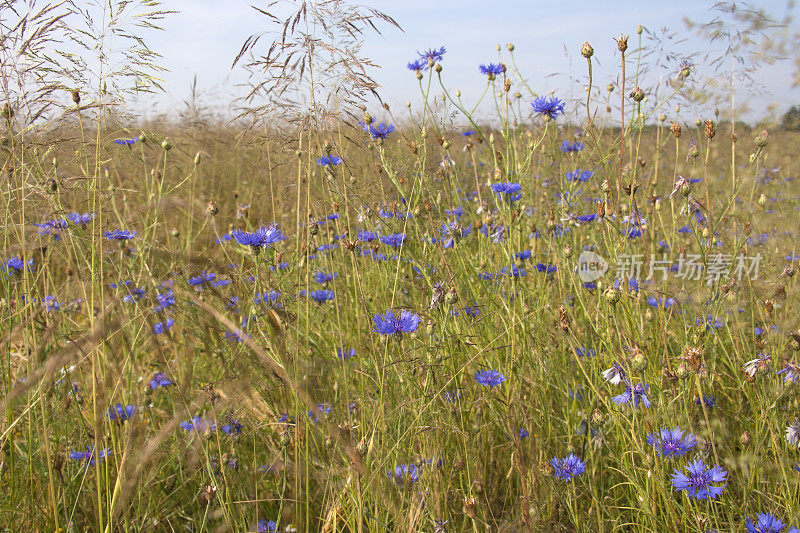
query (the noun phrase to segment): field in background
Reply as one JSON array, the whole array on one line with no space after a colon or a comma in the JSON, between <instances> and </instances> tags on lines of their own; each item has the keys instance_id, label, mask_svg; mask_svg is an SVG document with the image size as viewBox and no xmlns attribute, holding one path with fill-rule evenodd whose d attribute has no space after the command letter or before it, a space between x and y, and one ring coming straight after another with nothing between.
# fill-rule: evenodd
<instances>
[{"instance_id":1,"label":"field in background","mask_svg":"<svg viewBox=\"0 0 800 533\"><path fill-rule=\"evenodd\" d=\"M797 151L800 133L774 124L756 128L727 121L712 109L698 119L675 105L694 70L688 60L675 72L669 90L649 94L637 86L638 70L574 103L534 92L509 55L480 69L485 102L498 112L481 120L446 84L446 51L422 51L408 70L419 79L422 102L402 109L341 103L346 111L321 113L312 96L328 89L312 79L310 112L286 104L280 123L220 123L199 113L138 126L106 111L105 84L97 103L81 92L51 87L47 97L71 99L45 127L30 118L37 96L25 106L9 97L2 109L3 238L0 271L2 418L0 422L0 527L38 531L784 531L800 521L800 375L797 277L800 194ZM635 36L618 40L621 64L636 69ZM564 104L579 109L581 120L566 121ZM593 51L587 42L581 51L591 73Z\"/></svg>"}]
</instances>

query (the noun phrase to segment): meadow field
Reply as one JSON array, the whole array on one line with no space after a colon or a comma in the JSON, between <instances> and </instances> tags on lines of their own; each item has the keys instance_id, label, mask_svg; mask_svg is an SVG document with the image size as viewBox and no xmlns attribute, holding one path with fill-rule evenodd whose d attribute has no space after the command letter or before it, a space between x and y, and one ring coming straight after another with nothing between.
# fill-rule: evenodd
<instances>
[{"instance_id":1,"label":"meadow field","mask_svg":"<svg viewBox=\"0 0 800 533\"><path fill-rule=\"evenodd\" d=\"M617 78L593 80L594 49L576 38L574 51L588 73L577 100L538 91L514 59L536 51L489 43L486 63L475 65L475 84L485 89L480 101L466 101L448 82L448 49L409 49L407 72L420 85L407 106L382 105L368 83L352 84L333 101L312 52L266 89L271 96L297 82L309 98L281 96L233 121L188 105L181 115L144 121L114 111L125 99L125 75L144 76L156 58L133 46L124 69L111 66L92 88L78 85L74 68L58 69L46 50L67 19L41 5L10 25L7 10L36 3L14 1L3 7L2 212L0 271L2 414L0 418L0 527L5 531L515 532L520 531L782 532L800 526L800 328L796 264L800 258L800 130L771 120L739 122L734 98L685 112L696 65L684 58L658 91L638 83L647 28L631 28L615 38ZM145 11L137 22L156 22L166 12ZM127 7L111 2L109 20Z\"/></svg>"}]
</instances>

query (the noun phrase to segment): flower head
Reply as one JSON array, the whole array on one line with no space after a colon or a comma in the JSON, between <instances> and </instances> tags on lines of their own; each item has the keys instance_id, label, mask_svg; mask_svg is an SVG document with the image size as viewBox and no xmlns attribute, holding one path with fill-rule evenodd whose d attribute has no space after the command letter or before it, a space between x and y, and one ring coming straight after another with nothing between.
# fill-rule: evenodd
<instances>
[{"instance_id":1,"label":"flower head","mask_svg":"<svg viewBox=\"0 0 800 533\"><path fill-rule=\"evenodd\" d=\"M746 527L748 533L780 533L786 525L779 519L769 513L758 513L756 523L754 523L750 517L747 518ZM792 528L789 533L798 529Z\"/></svg>"},{"instance_id":2,"label":"flower head","mask_svg":"<svg viewBox=\"0 0 800 533\"><path fill-rule=\"evenodd\" d=\"M585 464L579 457L574 454L570 454L570 455L562 459L554 457L549 461L554 470L554 477L562 480L566 482L570 482L576 477L584 473L586 468Z\"/></svg>"},{"instance_id":3,"label":"flower head","mask_svg":"<svg viewBox=\"0 0 800 533\"><path fill-rule=\"evenodd\" d=\"M230 232L230 236L236 240L240 245L249 246L258 251L263 247L271 247L278 242L284 240L284 234L278 229L276 223L269 226L260 228L251 232L246 232L239 230L234 230Z\"/></svg>"},{"instance_id":4,"label":"flower head","mask_svg":"<svg viewBox=\"0 0 800 533\"><path fill-rule=\"evenodd\" d=\"M521 193L522 187L520 183L515 183L507 182L505 183L496 183L492 184L491 188L497 195L499 200L504 200L508 203L513 205L513 203L521 199Z\"/></svg>"},{"instance_id":5,"label":"flower head","mask_svg":"<svg viewBox=\"0 0 800 533\"><path fill-rule=\"evenodd\" d=\"M154 377L150 380L149 385L152 390L158 389L160 387L165 387L169 386L174 385L174 382L162 372L159 372L154 375Z\"/></svg>"},{"instance_id":6,"label":"flower head","mask_svg":"<svg viewBox=\"0 0 800 533\"><path fill-rule=\"evenodd\" d=\"M613 401L618 405L631 404L633 407L638 409L640 403L649 408L651 404L646 394L647 390L649 389L649 385L639 383L633 386L626 378L625 380L626 390L623 394L613 397Z\"/></svg>"},{"instance_id":7,"label":"flower head","mask_svg":"<svg viewBox=\"0 0 800 533\"><path fill-rule=\"evenodd\" d=\"M332 300L336 297L334 291L330 290L317 290L309 293L309 297L314 300L319 304L320 304L326 301Z\"/></svg>"},{"instance_id":8,"label":"flower head","mask_svg":"<svg viewBox=\"0 0 800 533\"><path fill-rule=\"evenodd\" d=\"M672 483L677 491L686 491L687 496L700 500L711 498L715 499L722 493L726 483L727 472L718 465L711 468L706 467L702 459L697 459L686 466L686 474L675 468L672 478ZM721 486L713 485L722 483Z\"/></svg>"},{"instance_id":9,"label":"flower head","mask_svg":"<svg viewBox=\"0 0 800 533\"><path fill-rule=\"evenodd\" d=\"M621 365L617 363L613 363L612 367L603 371L602 374L605 380L616 386L626 378L626 373L624 369Z\"/></svg>"},{"instance_id":10,"label":"flower head","mask_svg":"<svg viewBox=\"0 0 800 533\"><path fill-rule=\"evenodd\" d=\"M441 62L446 51L445 47L441 47L438 49L434 49L436 48L426 50L423 52L417 52L420 58L429 62Z\"/></svg>"},{"instance_id":11,"label":"flower head","mask_svg":"<svg viewBox=\"0 0 800 533\"><path fill-rule=\"evenodd\" d=\"M662 428L658 435L648 434L647 439L648 444L654 447L659 455L663 457L680 456L684 455L697 446L697 442L695 436L691 433L685 432L678 427L672 429Z\"/></svg>"},{"instance_id":12,"label":"flower head","mask_svg":"<svg viewBox=\"0 0 800 533\"><path fill-rule=\"evenodd\" d=\"M321 166L325 167L332 166L336 166L341 164L342 160L340 157L327 155L321 157L317 159L317 163Z\"/></svg>"},{"instance_id":13,"label":"flower head","mask_svg":"<svg viewBox=\"0 0 800 533\"><path fill-rule=\"evenodd\" d=\"M497 64L491 63L487 65L482 64L478 67L481 73L490 77L495 76L502 74L506 71L506 67L502 64Z\"/></svg>"},{"instance_id":14,"label":"flower head","mask_svg":"<svg viewBox=\"0 0 800 533\"><path fill-rule=\"evenodd\" d=\"M388 471L387 476L391 479L392 483L403 487L407 485L410 485L419 481L419 468L414 464L400 464L395 467L394 471Z\"/></svg>"},{"instance_id":15,"label":"flower head","mask_svg":"<svg viewBox=\"0 0 800 533\"><path fill-rule=\"evenodd\" d=\"M366 124L362 122L359 122L359 125L370 135L373 140L382 139L387 139L388 135L395 130L394 125L388 125L384 123L377 124Z\"/></svg>"},{"instance_id":16,"label":"flower head","mask_svg":"<svg viewBox=\"0 0 800 533\"><path fill-rule=\"evenodd\" d=\"M506 377L498 371L489 369L491 370L481 370L476 372L475 376L475 380L481 385L492 388L496 387L503 383L506 379Z\"/></svg>"},{"instance_id":17,"label":"flower head","mask_svg":"<svg viewBox=\"0 0 800 533\"><path fill-rule=\"evenodd\" d=\"M115 421L123 422L131 419L134 415L137 408L136 406L131 404L124 406L118 403L108 409L108 416L110 420Z\"/></svg>"},{"instance_id":18,"label":"flower head","mask_svg":"<svg viewBox=\"0 0 800 533\"><path fill-rule=\"evenodd\" d=\"M109 240L125 241L130 240L136 237L137 233L136 231L131 232L127 230L116 230L112 231L108 231L104 232L104 236Z\"/></svg>"},{"instance_id":19,"label":"flower head","mask_svg":"<svg viewBox=\"0 0 800 533\"><path fill-rule=\"evenodd\" d=\"M560 150L565 153L576 153L584 149L585 145L582 142L578 141L571 143L565 139L560 147Z\"/></svg>"},{"instance_id":20,"label":"flower head","mask_svg":"<svg viewBox=\"0 0 800 533\"><path fill-rule=\"evenodd\" d=\"M532 104L533 110L537 116L545 116L550 118L548 119L556 119L559 114L564 116L564 111L565 103L556 97L547 98L543 96L535 99Z\"/></svg>"},{"instance_id":21,"label":"flower head","mask_svg":"<svg viewBox=\"0 0 800 533\"><path fill-rule=\"evenodd\" d=\"M417 330L421 321L420 317L412 312L404 309L397 315L394 310L389 309L382 316L380 313L373 317L375 324L375 331L383 335L396 335L400 336L404 333L411 333Z\"/></svg>"}]
</instances>

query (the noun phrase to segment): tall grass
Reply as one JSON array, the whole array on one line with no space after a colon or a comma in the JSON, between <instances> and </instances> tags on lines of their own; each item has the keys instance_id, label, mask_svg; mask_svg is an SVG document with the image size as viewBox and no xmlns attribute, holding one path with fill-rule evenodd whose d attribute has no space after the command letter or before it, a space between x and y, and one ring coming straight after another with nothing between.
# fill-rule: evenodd
<instances>
[{"instance_id":1,"label":"tall grass","mask_svg":"<svg viewBox=\"0 0 800 533\"><path fill-rule=\"evenodd\" d=\"M170 14L156 2L40 5L31 1L3 4L3 132L2 381L0 524L9 530L116 531L453 531L739 531L760 512L798 524L797 350L796 223L797 132L754 130L706 111L698 118L680 110L693 102L695 66L675 61L667 84L647 86L648 39L660 39L643 27L618 38L619 77L609 85L591 72L597 58L588 43L575 47L587 61L587 98L573 103L572 124L560 110L558 95L541 95L516 64L521 51L509 44L477 82L486 86L477 102L448 87L447 51L423 51L415 69L421 102L402 110L365 104L376 88L358 48L370 29L397 23L385 14L340 2L296 3L285 19L267 7L259 10L280 29L262 55L259 37L248 38L234 62L248 66L255 80L237 121L223 123L204 110L195 91L179 121L137 124L119 108L129 94L158 88L158 56L139 33ZM676 476L697 459L728 473L717 498L695 499ZM692 435L671 456L648 436L675 426ZM606 261L609 271L594 281L582 276L588 259ZM565 472L562 460L572 454L586 467ZM615 363L626 377L610 382ZM136 66L120 68L115 53ZM49 51L75 48L58 59Z\"/></svg>"}]
</instances>

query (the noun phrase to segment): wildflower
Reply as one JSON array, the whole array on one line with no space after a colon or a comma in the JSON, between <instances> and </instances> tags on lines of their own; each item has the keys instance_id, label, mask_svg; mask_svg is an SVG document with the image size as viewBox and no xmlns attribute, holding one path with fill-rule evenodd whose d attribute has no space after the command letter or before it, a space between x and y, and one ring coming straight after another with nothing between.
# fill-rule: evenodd
<instances>
[{"instance_id":1,"label":"wildflower","mask_svg":"<svg viewBox=\"0 0 800 533\"><path fill-rule=\"evenodd\" d=\"M131 232L127 230L116 230L112 231L108 231L104 232L104 236L109 240L125 241L130 240L136 237L137 233L136 231Z\"/></svg>"},{"instance_id":2,"label":"wildflower","mask_svg":"<svg viewBox=\"0 0 800 533\"><path fill-rule=\"evenodd\" d=\"M506 380L505 376L498 371L494 370L481 370L475 373L475 380L481 385L492 388L496 387Z\"/></svg>"},{"instance_id":3,"label":"wildflower","mask_svg":"<svg viewBox=\"0 0 800 533\"><path fill-rule=\"evenodd\" d=\"M532 104L533 110L537 116L545 116L549 119L556 119L559 114L564 115L564 111L565 103L556 97L547 98L543 96L542 97L536 98Z\"/></svg>"},{"instance_id":4,"label":"wildflower","mask_svg":"<svg viewBox=\"0 0 800 533\"><path fill-rule=\"evenodd\" d=\"M17 257L12 257L3 264L0 267L3 271L12 274L19 274L23 270L25 266L25 262L21 258ZM34 264L32 258L27 263L30 270Z\"/></svg>"},{"instance_id":5,"label":"wildflower","mask_svg":"<svg viewBox=\"0 0 800 533\"><path fill-rule=\"evenodd\" d=\"M800 379L800 366L790 362L787 362L785 368L777 372L777 375L785 374L784 379L784 383L797 383L798 379Z\"/></svg>"},{"instance_id":6,"label":"wildflower","mask_svg":"<svg viewBox=\"0 0 800 533\"><path fill-rule=\"evenodd\" d=\"M513 205L513 203L521 199L521 192L522 188L521 184L517 183L505 182L507 183L498 183L492 184L491 188L497 195L499 200L505 200L508 204Z\"/></svg>"},{"instance_id":7,"label":"wildflower","mask_svg":"<svg viewBox=\"0 0 800 533\"><path fill-rule=\"evenodd\" d=\"M800 448L800 421L795 421L795 423L788 426L786 430L786 439L789 444L796 447Z\"/></svg>"},{"instance_id":8,"label":"wildflower","mask_svg":"<svg viewBox=\"0 0 800 533\"><path fill-rule=\"evenodd\" d=\"M321 166L326 167L330 167L339 165L342 163L342 159L340 157L327 155L328 156L323 156L317 159L317 163Z\"/></svg>"},{"instance_id":9,"label":"wildflower","mask_svg":"<svg viewBox=\"0 0 800 533\"><path fill-rule=\"evenodd\" d=\"M190 286L202 286L206 284L212 284L216 282L217 278L217 274L208 272L204 270L199 274L197 276L191 277L187 280Z\"/></svg>"},{"instance_id":10,"label":"wildflower","mask_svg":"<svg viewBox=\"0 0 800 533\"><path fill-rule=\"evenodd\" d=\"M169 386L174 385L174 382L162 372L159 372L154 375L154 377L150 380L149 385L152 390L156 390L160 387L165 387Z\"/></svg>"},{"instance_id":11,"label":"wildflower","mask_svg":"<svg viewBox=\"0 0 800 533\"><path fill-rule=\"evenodd\" d=\"M623 394L613 397L613 401L618 405L630 404L635 408L639 408L640 401L645 407L649 408L651 404L646 394L647 390L649 389L649 385L639 383L633 386L626 378L625 380L626 389Z\"/></svg>"},{"instance_id":12,"label":"wildflower","mask_svg":"<svg viewBox=\"0 0 800 533\"><path fill-rule=\"evenodd\" d=\"M348 350L349 349L346 349L338 348L337 351L339 359L345 360L355 356L356 354L356 350L352 348Z\"/></svg>"},{"instance_id":13,"label":"wildflower","mask_svg":"<svg viewBox=\"0 0 800 533\"><path fill-rule=\"evenodd\" d=\"M224 425L222 427L223 432L229 435L234 435L241 434L243 427L240 423L238 419L232 419Z\"/></svg>"},{"instance_id":14,"label":"wildflower","mask_svg":"<svg viewBox=\"0 0 800 533\"><path fill-rule=\"evenodd\" d=\"M698 406L702 406L704 403L706 407L710 408L714 406L716 402L716 396L704 395L703 394L702 399L699 397L695 398L695 402Z\"/></svg>"},{"instance_id":15,"label":"wildflower","mask_svg":"<svg viewBox=\"0 0 800 533\"><path fill-rule=\"evenodd\" d=\"M623 367L617 363L613 363L612 367L602 372L603 377L613 385L617 385L626 378L626 373Z\"/></svg>"},{"instance_id":16,"label":"wildflower","mask_svg":"<svg viewBox=\"0 0 800 533\"><path fill-rule=\"evenodd\" d=\"M464 226L456 222L451 222L447 223L443 222L440 231L444 239L448 239L444 243L443 248L448 249L454 247L455 243L471 233L472 229L472 225Z\"/></svg>"},{"instance_id":17,"label":"wildflower","mask_svg":"<svg viewBox=\"0 0 800 533\"><path fill-rule=\"evenodd\" d=\"M592 348L584 349L586 348L583 348L577 347L573 349L577 357L585 357L590 358L596 355L596 350Z\"/></svg>"},{"instance_id":18,"label":"wildflower","mask_svg":"<svg viewBox=\"0 0 800 533\"><path fill-rule=\"evenodd\" d=\"M118 145L130 146L136 143L139 140L136 138L122 138L118 139L115 139L113 142Z\"/></svg>"},{"instance_id":19,"label":"wildflower","mask_svg":"<svg viewBox=\"0 0 800 533\"><path fill-rule=\"evenodd\" d=\"M318 290L310 293L309 296L319 304L323 303L323 302L332 300L336 297L334 291L330 290Z\"/></svg>"},{"instance_id":20,"label":"wildflower","mask_svg":"<svg viewBox=\"0 0 800 533\"><path fill-rule=\"evenodd\" d=\"M429 49L423 52L416 51L420 58L426 60L430 63L431 62L441 62L446 51L445 47L442 47L438 49Z\"/></svg>"},{"instance_id":21,"label":"wildflower","mask_svg":"<svg viewBox=\"0 0 800 533\"><path fill-rule=\"evenodd\" d=\"M262 303L266 304L270 304L276 307L280 307L277 301L281 298L281 293L274 289L272 290L255 296L253 301L257 305Z\"/></svg>"},{"instance_id":22,"label":"wildflower","mask_svg":"<svg viewBox=\"0 0 800 533\"><path fill-rule=\"evenodd\" d=\"M725 326L725 321L722 319L718 319L710 313L705 319L702 317L697 317L695 322L699 325L705 324L707 331L712 331L721 327Z\"/></svg>"},{"instance_id":23,"label":"wildflower","mask_svg":"<svg viewBox=\"0 0 800 533\"><path fill-rule=\"evenodd\" d=\"M394 472L390 471L387 472L387 476L391 479L392 483L405 488L406 484L410 485L419 481L419 468L414 464L401 464L396 466Z\"/></svg>"},{"instance_id":24,"label":"wildflower","mask_svg":"<svg viewBox=\"0 0 800 533\"><path fill-rule=\"evenodd\" d=\"M64 219L53 219L55 220L46 221L40 224L35 224L33 225L40 228L38 233L43 236L52 235L54 240L59 241L62 231L68 228L68 222Z\"/></svg>"},{"instance_id":25,"label":"wildflower","mask_svg":"<svg viewBox=\"0 0 800 533\"><path fill-rule=\"evenodd\" d=\"M240 245L253 247L254 251L259 251L263 247L271 247L278 242L284 240L284 234L278 229L276 223L266 227L262 227L252 232L246 232L239 230L234 230L230 232L231 237L235 239Z\"/></svg>"},{"instance_id":26,"label":"wildflower","mask_svg":"<svg viewBox=\"0 0 800 533\"><path fill-rule=\"evenodd\" d=\"M257 533L277 533L278 529L278 525L276 521L262 519L258 521L256 530L254 531Z\"/></svg>"},{"instance_id":27,"label":"wildflower","mask_svg":"<svg viewBox=\"0 0 800 533\"><path fill-rule=\"evenodd\" d=\"M201 433L207 431L214 431L216 426L214 422L207 420L203 419L198 415L186 421L182 421L180 424L180 427L187 432L194 431Z\"/></svg>"},{"instance_id":28,"label":"wildflower","mask_svg":"<svg viewBox=\"0 0 800 533\"><path fill-rule=\"evenodd\" d=\"M571 143L565 139L559 149L564 153L576 153L584 149L585 145L582 142L578 141Z\"/></svg>"},{"instance_id":29,"label":"wildflower","mask_svg":"<svg viewBox=\"0 0 800 533\"><path fill-rule=\"evenodd\" d=\"M53 312L61 310L61 306L57 299L56 295L48 295L43 299L43 303L47 312Z\"/></svg>"},{"instance_id":30,"label":"wildflower","mask_svg":"<svg viewBox=\"0 0 800 533\"><path fill-rule=\"evenodd\" d=\"M389 246L396 247L403 245L406 238L406 234L402 233L398 233L396 234L392 234L380 237L380 241L385 244Z\"/></svg>"},{"instance_id":31,"label":"wildflower","mask_svg":"<svg viewBox=\"0 0 800 533\"><path fill-rule=\"evenodd\" d=\"M322 272L323 271L319 271L314 274L314 278L316 282L321 283L325 283L329 282L338 277L338 273L334 272L330 274Z\"/></svg>"},{"instance_id":32,"label":"wildflower","mask_svg":"<svg viewBox=\"0 0 800 533\"><path fill-rule=\"evenodd\" d=\"M504 64L498 64L490 63L487 65L481 64L479 67L481 74L489 76L489 79L493 79L493 77L502 74L507 70Z\"/></svg>"},{"instance_id":33,"label":"wildflower","mask_svg":"<svg viewBox=\"0 0 800 533\"><path fill-rule=\"evenodd\" d=\"M687 474L682 473L676 468L672 477L672 483L677 491L686 491L688 496L700 500L711 498L715 499L722 493L725 486L727 472L718 465L711 468L707 468L702 459L696 459L686 467ZM716 486L711 483L723 483L722 486Z\"/></svg>"},{"instance_id":34,"label":"wildflower","mask_svg":"<svg viewBox=\"0 0 800 533\"><path fill-rule=\"evenodd\" d=\"M90 223L94 217L94 213L88 213L80 214L76 212L71 213L67 216L72 222L73 224L78 225L84 225Z\"/></svg>"},{"instance_id":35,"label":"wildflower","mask_svg":"<svg viewBox=\"0 0 800 533\"><path fill-rule=\"evenodd\" d=\"M696 437L691 433L685 432L678 427L672 429L662 428L658 435L648 434L647 439L648 444L654 447L659 455L663 457L680 456L684 455L697 446Z\"/></svg>"},{"instance_id":36,"label":"wildflower","mask_svg":"<svg viewBox=\"0 0 800 533\"><path fill-rule=\"evenodd\" d=\"M225 335L227 339L235 343L239 343L244 342L246 338L250 337L252 336L246 333L246 329L248 325L250 317L248 316L244 318L240 328L238 328L233 331L226 331Z\"/></svg>"},{"instance_id":37,"label":"wildflower","mask_svg":"<svg viewBox=\"0 0 800 533\"><path fill-rule=\"evenodd\" d=\"M779 519L769 513L757 513L757 523L753 523L750 517L747 518L746 527L748 533L780 533L786 525ZM792 528L789 532L790 533L798 531L796 528Z\"/></svg>"},{"instance_id":38,"label":"wildflower","mask_svg":"<svg viewBox=\"0 0 800 533\"><path fill-rule=\"evenodd\" d=\"M748 375L752 380L756 375L759 371L766 370L770 366L772 358L768 355L761 354L755 359L749 361L744 364L744 373Z\"/></svg>"},{"instance_id":39,"label":"wildflower","mask_svg":"<svg viewBox=\"0 0 800 533\"><path fill-rule=\"evenodd\" d=\"M570 454L570 455L562 459L554 457L549 462L554 469L554 476L566 482L570 482L576 477L584 473L586 468L584 463L579 457L574 454Z\"/></svg>"},{"instance_id":40,"label":"wildflower","mask_svg":"<svg viewBox=\"0 0 800 533\"><path fill-rule=\"evenodd\" d=\"M590 178L594 175L594 170L588 170L584 171L581 169L577 169L573 171L567 172L565 176L568 181L588 182Z\"/></svg>"},{"instance_id":41,"label":"wildflower","mask_svg":"<svg viewBox=\"0 0 800 533\"><path fill-rule=\"evenodd\" d=\"M86 448L87 452L80 452L73 450L69 455L70 459L75 460L80 460L85 461L87 466L93 466L96 462L93 447L87 444ZM99 453L99 458L101 461L105 459L110 454L107 448L105 448Z\"/></svg>"},{"instance_id":42,"label":"wildflower","mask_svg":"<svg viewBox=\"0 0 800 533\"><path fill-rule=\"evenodd\" d=\"M417 330L421 321L420 317L412 312L404 309L398 315L390 308L384 315L378 314L373 317L375 324L375 331L383 335L396 335L400 336L404 333L411 333Z\"/></svg>"},{"instance_id":43,"label":"wildflower","mask_svg":"<svg viewBox=\"0 0 800 533\"><path fill-rule=\"evenodd\" d=\"M427 59L419 58L412 61L407 64L407 68L412 71L417 71L419 72L424 71L428 68L428 64Z\"/></svg>"},{"instance_id":44,"label":"wildflower","mask_svg":"<svg viewBox=\"0 0 800 533\"><path fill-rule=\"evenodd\" d=\"M174 325L174 321L171 317L166 320L161 322L156 323L153 327L153 334L158 335L163 333L170 329Z\"/></svg>"},{"instance_id":45,"label":"wildflower","mask_svg":"<svg viewBox=\"0 0 800 533\"><path fill-rule=\"evenodd\" d=\"M158 304L155 308L156 313L164 310L175 305L175 299L174 294L172 289L170 289L166 292L157 294L156 297Z\"/></svg>"},{"instance_id":46,"label":"wildflower","mask_svg":"<svg viewBox=\"0 0 800 533\"><path fill-rule=\"evenodd\" d=\"M319 411L324 414L330 414L332 410L331 406L326 403L317 404ZM319 421L318 417L315 414L313 410L308 410L308 416L313 422L318 423Z\"/></svg>"},{"instance_id":47,"label":"wildflower","mask_svg":"<svg viewBox=\"0 0 800 533\"><path fill-rule=\"evenodd\" d=\"M377 125L373 124L366 124L362 122L359 122L359 125L370 135L373 140L381 139L383 140L387 139L389 134L394 131L395 128L394 125L387 125L383 122Z\"/></svg>"}]
</instances>

